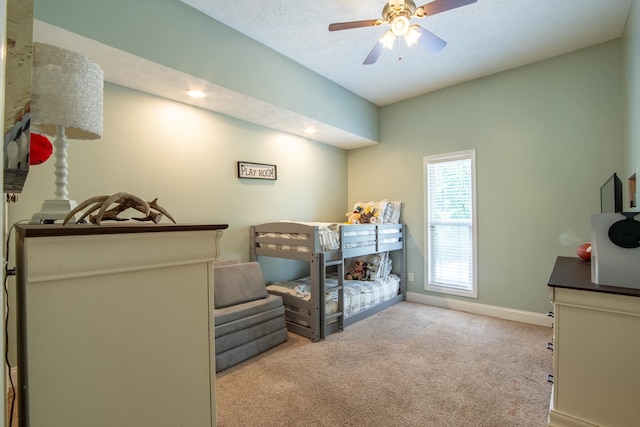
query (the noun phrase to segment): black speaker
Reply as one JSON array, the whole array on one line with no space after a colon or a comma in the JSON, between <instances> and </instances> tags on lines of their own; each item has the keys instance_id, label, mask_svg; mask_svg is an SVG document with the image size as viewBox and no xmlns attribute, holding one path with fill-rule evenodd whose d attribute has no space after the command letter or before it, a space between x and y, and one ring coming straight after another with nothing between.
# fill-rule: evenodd
<instances>
[{"instance_id":1,"label":"black speaker","mask_svg":"<svg viewBox=\"0 0 640 427\"><path fill-rule=\"evenodd\" d=\"M592 227L591 234L592 251L591 256L591 281L597 284L640 289L640 221L634 219L640 212L593 214L591 220Z\"/></svg>"},{"instance_id":2,"label":"black speaker","mask_svg":"<svg viewBox=\"0 0 640 427\"><path fill-rule=\"evenodd\" d=\"M620 214L625 216L625 218L612 224L609 229L608 232L609 239L616 245L623 248L636 248L640 247L640 222L635 220L634 216L638 214L637 212L628 212Z\"/></svg>"}]
</instances>

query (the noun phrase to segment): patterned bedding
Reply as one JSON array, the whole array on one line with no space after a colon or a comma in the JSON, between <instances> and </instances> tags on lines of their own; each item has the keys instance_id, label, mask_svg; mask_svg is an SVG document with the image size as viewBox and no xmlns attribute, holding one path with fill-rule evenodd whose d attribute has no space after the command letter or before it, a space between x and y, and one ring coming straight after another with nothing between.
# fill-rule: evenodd
<instances>
[{"instance_id":1,"label":"patterned bedding","mask_svg":"<svg viewBox=\"0 0 640 427\"><path fill-rule=\"evenodd\" d=\"M378 304L392 298L398 294L400 285L400 278L394 274L390 274L383 278L372 281L344 280L344 307L345 317L348 317ZM310 277L309 276L293 281L288 281L276 282L266 287L272 292L292 295L303 299L309 301L311 294ZM337 291L330 291L325 293L325 311L327 315L337 311L338 303L338 298ZM335 275L327 275L325 283L327 288L333 287L338 285L338 277Z\"/></svg>"}]
</instances>

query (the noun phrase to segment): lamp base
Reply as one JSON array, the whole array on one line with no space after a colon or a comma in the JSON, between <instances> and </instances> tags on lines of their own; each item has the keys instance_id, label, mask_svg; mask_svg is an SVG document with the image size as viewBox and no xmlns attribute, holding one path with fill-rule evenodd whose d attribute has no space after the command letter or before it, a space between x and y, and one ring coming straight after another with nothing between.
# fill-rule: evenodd
<instances>
[{"instance_id":1,"label":"lamp base","mask_svg":"<svg viewBox=\"0 0 640 427\"><path fill-rule=\"evenodd\" d=\"M70 211L74 209L77 205L76 201L64 199L63 200L49 199L50 200L45 200L42 206L41 211L33 215L30 221L30 224L49 224L53 223L57 220L63 221ZM69 221L75 223L76 221L75 217Z\"/></svg>"}]
</instances>

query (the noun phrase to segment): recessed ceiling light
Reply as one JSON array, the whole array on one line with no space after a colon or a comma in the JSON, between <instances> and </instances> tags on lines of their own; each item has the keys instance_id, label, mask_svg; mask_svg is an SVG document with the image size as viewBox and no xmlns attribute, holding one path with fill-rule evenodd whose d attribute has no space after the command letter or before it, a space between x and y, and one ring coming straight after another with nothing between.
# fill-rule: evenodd
<instances>
[{"instance_id":1,"label":"recessed ceiling light","mask_svg":"<svg viewBox=\"0 0 640 427\"><path fill-rule=\"evenodd\" d=\"M190 90L186 93L191 97L198 98L203 98L206 96L204 92L197 90Z\"/></svg>"}]
</instances>

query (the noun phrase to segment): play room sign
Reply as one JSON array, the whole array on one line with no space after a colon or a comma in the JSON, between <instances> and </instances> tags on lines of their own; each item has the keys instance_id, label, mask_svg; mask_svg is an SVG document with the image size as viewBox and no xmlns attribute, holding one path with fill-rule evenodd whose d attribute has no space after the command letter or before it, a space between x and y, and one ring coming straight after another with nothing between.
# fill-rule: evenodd
<instances>
[{"instance_id":1,"label":"play room sign","mask_svg":"<svg viewBox=\"0 0 640 427\"><path fill-rule=\"evenodd\" d=\"M237 161L237 168L238 178L264 179L269 180L276 180L277 176L276 165L262 164L247 162Z\"/></svg>"}]
</instances>

